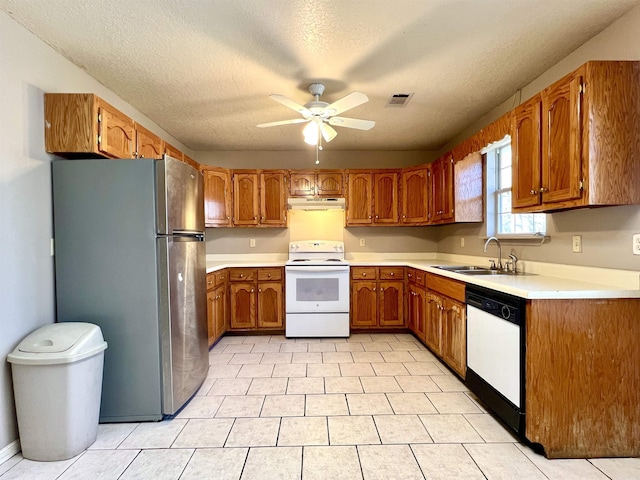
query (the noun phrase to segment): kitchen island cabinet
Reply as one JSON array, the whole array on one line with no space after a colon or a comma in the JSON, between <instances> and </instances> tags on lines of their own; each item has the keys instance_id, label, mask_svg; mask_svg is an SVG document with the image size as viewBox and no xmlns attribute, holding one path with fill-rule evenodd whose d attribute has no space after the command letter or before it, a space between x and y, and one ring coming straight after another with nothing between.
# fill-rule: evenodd
<instances>
[{"instance_id":1,"label":"kitchen island cabinet","mask_svg":"<svg viewBox=\"0 0 640 480\"><path fill-rule=\"evenodd\" d=\"M584 299L552 300L532 300L527 304L526 343L526 419L525 436L533 443L541 444L548 458L635 457L640 456L640 375L637 370L640 363L640 344L639 299Z\"/></svg>"}]
</instances>

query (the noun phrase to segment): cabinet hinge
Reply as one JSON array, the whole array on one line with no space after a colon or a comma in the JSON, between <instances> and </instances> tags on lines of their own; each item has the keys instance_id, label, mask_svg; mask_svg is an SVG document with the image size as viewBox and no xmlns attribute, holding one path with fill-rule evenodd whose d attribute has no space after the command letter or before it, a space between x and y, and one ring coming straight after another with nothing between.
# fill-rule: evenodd
<instances>
[{"instance_id":1,"label":"cabinet hinge","mask_svg":"<svg viewBox=\"0 0 640 480\"><path fill-rule=\"evenodd\" d=\"M97 135L97 144L100 145L101 141L101 136L99 135Z\"/></svg>"},{"instance_id":2,"label":"cabinet hinge","mask_svg":"<svg viewBox=\"0 0 640 480\"><path fill-rule=\"evenodd\" d=\"M579 88L578 90L579 94L584 94L585 92L585 87L584 83L580 83Z\"/></svg>"},{"instance_id":3,"label":"cabinet hinge","mask_svg":"<svg viewBox=\"0 0 640 480\"><path fill-rule=\"evenodd\" d=\"M584 189L584 184L585 180L584 178L580 180L579 185L579 189L582 190Z\"/></svg>"},{"instance_id":4,"label":"cabinet hinge","mask_svg":"<svg viewBox=\"0 0 640 480\"><path fill-rule=\"evenodd\" d=\"M101 115L99 112L97 116L97 121L100 122L101 122Z\"/></svg>"}]
</instances>

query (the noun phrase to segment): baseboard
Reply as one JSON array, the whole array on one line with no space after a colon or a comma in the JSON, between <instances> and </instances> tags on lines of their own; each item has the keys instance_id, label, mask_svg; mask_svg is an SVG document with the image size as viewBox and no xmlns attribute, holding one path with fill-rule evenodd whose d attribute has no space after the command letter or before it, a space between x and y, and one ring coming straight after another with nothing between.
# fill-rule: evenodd
<instances>
[{"instance_id":1,"label":"baseboard","mask_svg":"<svg viewBox=\"0 0 640 480\"><path fill-rule=\"evenodd\" d=\"M19 440L15 440L1 449L0 450L0 465L11 458L16 454L20 452L20 445Z\"/></svg>"}]
</instances>

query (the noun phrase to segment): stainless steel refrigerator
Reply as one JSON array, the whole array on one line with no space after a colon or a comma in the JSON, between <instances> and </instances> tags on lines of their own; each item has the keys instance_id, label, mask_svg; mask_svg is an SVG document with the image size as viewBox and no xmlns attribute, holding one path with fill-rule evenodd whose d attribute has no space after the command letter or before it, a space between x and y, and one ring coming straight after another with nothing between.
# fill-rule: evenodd
<instances>
[{"instance_id":1,"label":"stainless steel refrigerator","mask_svg":"<svg viewBox=\"0 0 640 480\"><path fill-rule=\"evenodd\" d=\"M194 168L166 155L161 159L90 159L58 160L52 161L54 218L57 321L86 321L100 326L108 346L105 355L100 422L115 422L157 420L176 413L194 394L205 379L208 369L203 183L202 175Z\"/></svg>"}]
</instances>

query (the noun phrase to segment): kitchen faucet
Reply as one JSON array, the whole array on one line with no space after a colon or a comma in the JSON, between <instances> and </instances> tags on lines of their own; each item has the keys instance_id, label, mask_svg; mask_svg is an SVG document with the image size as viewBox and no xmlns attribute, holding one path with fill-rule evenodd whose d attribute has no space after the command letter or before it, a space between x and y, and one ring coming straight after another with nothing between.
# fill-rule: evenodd
<instances>
[{"instance_id":1,"label":"kitchen faucet","mask_svg":"<svg viewBox=\"0 0 640 480\"><path fill-rule=\"evenodd\" d=\"M497 245L498 249L498 257L497 268L498 270L502 270L503 268L501 260L501 246L500 242L496 237L492 236L487 239L487 240L484 245L484 252L487 252L487 248L490 242L494 240Z\"/></svg>"}]
</instances>

